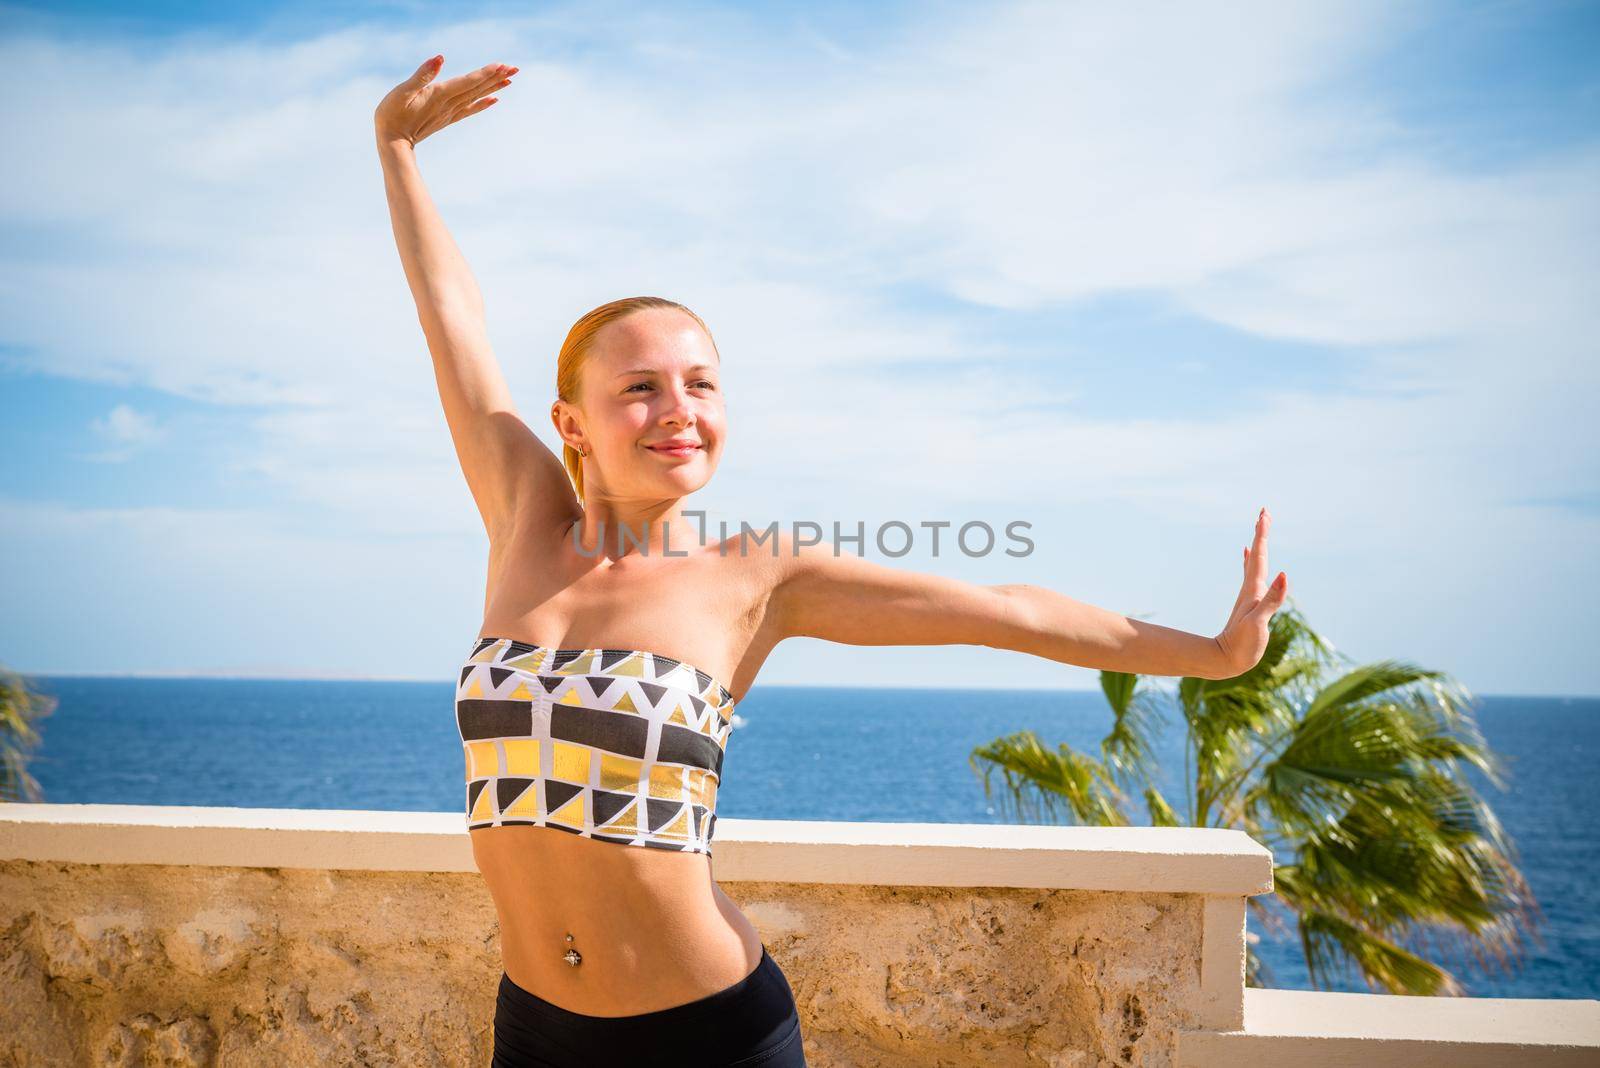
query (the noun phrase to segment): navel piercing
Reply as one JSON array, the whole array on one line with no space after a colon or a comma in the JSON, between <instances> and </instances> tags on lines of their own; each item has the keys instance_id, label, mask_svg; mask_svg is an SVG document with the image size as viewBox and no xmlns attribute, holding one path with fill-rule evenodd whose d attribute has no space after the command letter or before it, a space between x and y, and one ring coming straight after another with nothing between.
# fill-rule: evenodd
<instances>
[{"instance_id":1,"label":"navel piercing","mask_svg":"<svg viewBox=\"0 0 1600 1068\"><path fill-rule=\"evenodd\" d=\"M581 963L582 958L578 951L574 948L569 947L563 958L570 965L576 966ZM566 941L570 943L574 940L574 936L570 932L566 936Z\"/></svg>"}]
</instances>

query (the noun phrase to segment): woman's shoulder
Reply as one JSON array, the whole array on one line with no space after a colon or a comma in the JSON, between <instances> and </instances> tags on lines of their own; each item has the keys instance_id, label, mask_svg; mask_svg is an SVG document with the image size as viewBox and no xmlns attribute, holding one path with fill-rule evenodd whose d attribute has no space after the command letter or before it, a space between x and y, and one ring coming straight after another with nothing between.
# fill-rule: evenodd
<instances>
[{"instance_id":1,"label":"woman's shoulder","mask_svg":"<svg viewBox=\"0 0 1600 1068\"><path fill-rule=\"evenodd\" d=\"M796 559L809 550L805 546L807 539L802 538L774 523L766 527L743 526L720 540L708 540L707 555L714 555L727 570L751 581L773 586L781 583Z\"/></svg>"}]
</instances>

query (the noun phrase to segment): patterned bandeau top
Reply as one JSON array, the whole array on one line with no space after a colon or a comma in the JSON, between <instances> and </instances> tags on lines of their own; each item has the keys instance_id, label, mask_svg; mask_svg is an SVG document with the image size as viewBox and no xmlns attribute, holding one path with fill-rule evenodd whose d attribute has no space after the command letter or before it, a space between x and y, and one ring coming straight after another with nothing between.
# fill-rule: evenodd
<instances>
[{"instance_id":1,"label":"patterned bandeau top","mask_svg":"<svg viewBox=\"0 0 1600 1068\"><path fill-rule=\"evenodd\" d=\"M711 854L718 783L734 705L731 693L710 676L685 662L647 651L602 648L558 649L497 637L479 637L459 674L455 713L465 753L466 805L468 830L501 825L548 826L604 842Z\"/></svg>"}]
</instances>

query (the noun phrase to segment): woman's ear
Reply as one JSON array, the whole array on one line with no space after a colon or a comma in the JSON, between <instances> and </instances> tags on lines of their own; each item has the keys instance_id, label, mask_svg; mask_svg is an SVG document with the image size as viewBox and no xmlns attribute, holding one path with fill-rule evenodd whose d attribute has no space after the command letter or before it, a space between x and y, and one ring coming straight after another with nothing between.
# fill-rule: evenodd
<instances>
[{"instance_id":1,"label":"woman's ear","mask_svg":"<svg viewBox=\"0 0 1600 1068\"><path fill-rule=\"evenodd\" d=\"M551 413L552 423L559 437L564 444L572 445L573 449L580 448L578 444L571 440L569 436L576 436L581 429L572 413L564 401L558 400L552 404Z\"/></svg>"}]
</instances>

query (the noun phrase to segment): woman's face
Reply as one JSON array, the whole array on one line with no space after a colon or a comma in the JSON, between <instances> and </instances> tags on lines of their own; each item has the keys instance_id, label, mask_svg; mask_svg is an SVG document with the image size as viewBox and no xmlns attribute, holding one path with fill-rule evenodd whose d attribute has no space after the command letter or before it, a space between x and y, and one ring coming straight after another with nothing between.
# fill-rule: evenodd
<instances>
[{"instance_id":1,"label":"woman's face","mask_svg":"<svg viewBox=\"0 0 1600 1068\"><path fill-rule=\"evenodd\" d=\"M589 448L585 471L585 496L651 500L688 495L706 485L717 465L724 437L726 413L721 389L719 360L710 339L694 319L675 309L655 308L635 312L600 329L583 370L580 405L573 410L580 439ZM677 451L664 446L675 440L689 443Z\"/></svg>"}]
</instances>

